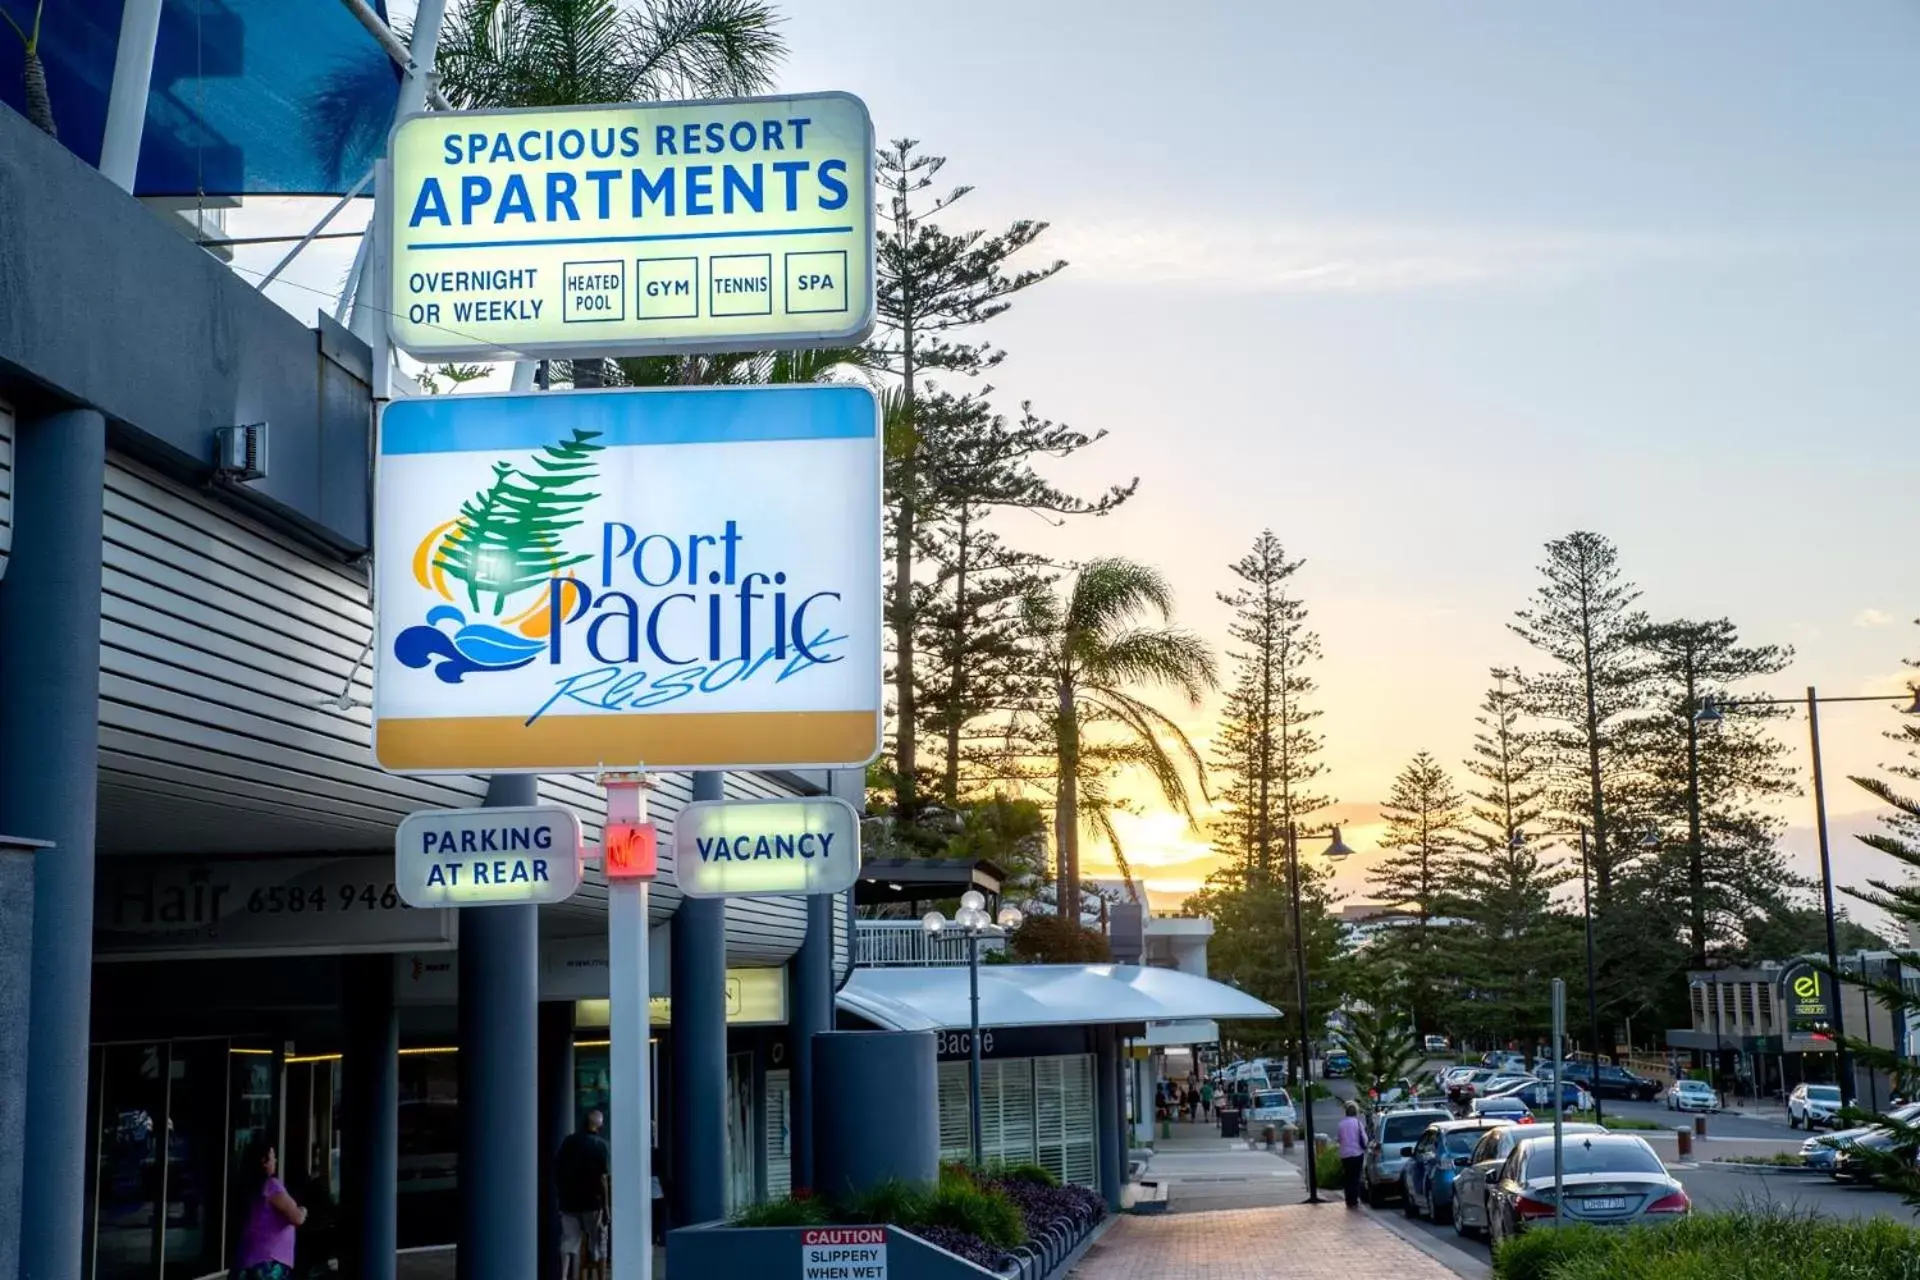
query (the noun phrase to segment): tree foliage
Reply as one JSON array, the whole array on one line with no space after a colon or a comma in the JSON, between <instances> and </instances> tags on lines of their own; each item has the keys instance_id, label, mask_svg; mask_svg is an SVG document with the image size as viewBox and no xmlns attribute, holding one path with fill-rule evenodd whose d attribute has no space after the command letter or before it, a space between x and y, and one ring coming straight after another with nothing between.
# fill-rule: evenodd
<instances>
[{"instance_id":1,"label":"tree foliage","mask_svg":"<svg viewBox=\"0 0 1920 1280\"><path fill-rule=\"evenodd\" d=\"M1364 964L1355 975L1352 1000L1344 1012L1344 1025L1334 1033L1335 1043L1351 1057L1355 1085L1363 1094L1371 1090L1385 1091L1414 1073L1424 1060L1412 1019L1394 969Z\"/></svg>"},{"instance_id":2,"label":"tree foliage","mask_svg":"<svg viewBox=\"0 0 1920 1280\"><path fill-rule=\"evenodd\" d=\"M1441 976L1455 969L1445 961L1453 894L1459 885L1465 800L1446 771L1428 752L1420 752L1400 773L1381 811L1388 827L1380 845L1384 855L1372 861L1368 882L1373 898L1411 914L1410 924L1390 931L1375 942L1376 959L1398 968L1397 983L1415 1031L1425 1033L1437 1025L1445 992L1454 984Z\"/></svg>"}]
</instances>

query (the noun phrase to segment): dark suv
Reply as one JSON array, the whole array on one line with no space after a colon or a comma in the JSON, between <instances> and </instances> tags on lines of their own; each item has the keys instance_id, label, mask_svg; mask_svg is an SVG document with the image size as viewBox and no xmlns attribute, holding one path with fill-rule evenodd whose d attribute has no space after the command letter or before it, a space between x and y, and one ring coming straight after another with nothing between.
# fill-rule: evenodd
<instances>
[{"instance_id":1,"label":"dark suv","mask_svg":"<svg viewBox=\"0 0 1920 1280\"><path fill-rule=\"evenodd\" d=\"M1602 1065L1596 1080L1591 1064L1584 1062L1567 1062L1562 1065L1563 1078L1581 1083L1595 1096L1604 1099L1651 1101L1659 1095L1661 1088L1658 1082L1616 1065Z\"/></svg>"}]
</instances>

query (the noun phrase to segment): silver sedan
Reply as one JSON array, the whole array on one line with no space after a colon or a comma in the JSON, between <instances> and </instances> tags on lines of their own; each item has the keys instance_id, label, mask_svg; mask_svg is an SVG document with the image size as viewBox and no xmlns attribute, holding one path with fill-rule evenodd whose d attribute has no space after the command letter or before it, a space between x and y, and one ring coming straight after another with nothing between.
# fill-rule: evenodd
<instances>
[{"instance_id":1,"label":"silver sedan","mask_svg":"<svg viewBox=\"0 0 1920 1280\"><path fill-rule=\"evenodd\" d=\"M1643 1224L1677 1220L1691 1213L1691 1203L1681 1183L1671 1177L1647 1141L1631 1134L1603 1133L1577 1136L1563 1141L1563 1200L1558 1207L1568 1222L1603 1226ZM1496 1252L1501 1242L1538 1225L1552 1225L1556 1217L1554 1144L1550 1135L1520 1141L1487 1188L1487 1204L1490 1234Z\"/></svg>"}]
</instances>

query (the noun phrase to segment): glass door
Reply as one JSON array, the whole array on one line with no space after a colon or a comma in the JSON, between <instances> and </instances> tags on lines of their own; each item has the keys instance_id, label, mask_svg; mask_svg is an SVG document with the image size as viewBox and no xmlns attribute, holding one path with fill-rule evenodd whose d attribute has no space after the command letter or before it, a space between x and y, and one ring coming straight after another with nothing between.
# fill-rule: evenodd
<instances>
[{"instance_id":1,"label":"glass door","mask_svg":"<svg viewBox=\"0 0 1920 1280\"><path fill-rule=\"evenodd\" d=\"M224 1257L226 1169L225 1158L228 1093L228 1044L224 1041L178 1041L168 1045L165 1167L163 1181L162 1280L189 1280L221 1270Z\"/></svg>"},{"instance_id":2,"label":"glass door","mask_svg":"<svg viewBox=\"0 0 1920 1280\"><path fill-rule=\"evenodd\" d=\"M160 1207L165 1199L163 1141L167 1108L168 1047L163 1043L104 1046L96 1052L96 1070L100 1085L99 1131L96 1146L97 1172L93 1276L97 1280L149 1280L158 1272Z\"/></svg>"},{"instance_id":3,"label":"glass door","mask_svg":"<svg viewBox=\"0 0 1920 1280\"><path fill-rule=\"evenodd\" d=\"M730 1054L727 1060L727 1135L728 1167L726 1208L730 1214L755 1202L755 1118L752 1082L752 1053Z\"/></svg>"}]
</instances>

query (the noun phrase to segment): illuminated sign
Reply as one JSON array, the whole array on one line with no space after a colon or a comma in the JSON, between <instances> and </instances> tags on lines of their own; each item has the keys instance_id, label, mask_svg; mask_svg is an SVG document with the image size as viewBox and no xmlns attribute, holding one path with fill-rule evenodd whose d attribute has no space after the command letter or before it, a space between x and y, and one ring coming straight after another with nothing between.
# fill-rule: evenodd
<instances>
[{"instance_id":1,"label":"illuminated sign","mask_svg":"<svg viewBox=\"0 0 1920 1280\"><path fill-rule=\"evenodd\" d=\"M1832 986L1830 977L1807 961L1801 960L1787 966L1780 979L1781 996L1785 1009L1786 1035L1790 1037L1831 1038L1833 1027Z\"/></svg>"},{"instance_id":2,"label":"illuminated sign","mask_svg":"<svg viewBox=\"0 0 1920 1280\"><path fill-rule=\"evenodd\" d=\"M788 1016L786 970L781 967L727 968L725 975L725 1017L729 1025L784 1025ZM610 1001L602 999L578 999L576 1003L576 1027L584 1030L609 1026L611 1015ZM671 999L664 995L653 995L650 1000L650 1022L657 1026L671 1025Z\"/></svg>"},{"instance_id":3,"label":"illuminated sign","mask_svg":"<svg viewBox=\"0 0 1920 1280\"><path fill-rule=\"evenodd\" d=\"M574 813L562 807L538 806L431 811L412 814L401 822L396 835L395 884L402 900L413 907L454 907L480 905L556 903L571 898L581 884L580 828Z\"/></svg>"},{"instance_id":4,"label":"illuminated sign","mask_svg":"<svg viewBox=\"0 0 1920 1280\"><path fill-rule=\"evenodd\" d=\"M676 881L682 892L694 897L837 893L853 886L859 871L859 816L849 803L833 797L741 801L704 801L687 804L676 816L674 827L674 869Z\"/></svg>"},{"instance_id":5,"label":"illuminated sign","mask_svg":"<svg viewBox=\"0 0 1920 1280\"><path fill-rule=\"evenodd\" d=\"M377 479L375 757L390 772L592 772L603 767L747 769L858 766L878 754L881 729L880 417L874 392L862 385L811 385L418 397L389 403L381 414Z\"/></svg>"},{"instance_id":6,"label":"illuminated sign","mask_svg":"<svg viewBox=\"0 0 1920 1280\"><path fill-rule=\"evenodd\" d=\"M651 823L609 823L603 827L603 872L608 880L653 879L657 873L657 828Z\"/></svg>"},{"instance_id":7,"label":"illuminated sign","mask_svg":"<svg viewBox=\"0 0 1920 1280\"><path fill-rule=\"evenodd\" d=\"M871 330L874 309L873 132L865 105L846 93L771 98L422 114L403 120L393 131L385 196L392 285L389 332L397 345L423 359L737 350L856 344Z\"/></svg>"}]
</instances>

